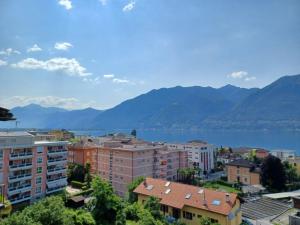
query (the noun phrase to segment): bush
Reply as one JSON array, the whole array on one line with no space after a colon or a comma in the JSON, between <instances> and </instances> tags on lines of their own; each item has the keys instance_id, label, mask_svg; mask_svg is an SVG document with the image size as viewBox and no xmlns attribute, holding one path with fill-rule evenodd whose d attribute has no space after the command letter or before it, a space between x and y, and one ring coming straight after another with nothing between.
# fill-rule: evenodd
<instances>
[{"instance_id":1,"label":"bush","mask_svg":"<svg viewBox=\"0 0 300 225\"><path fill-rule=\"evenodd\" d=\"M72 181L71 180L71 185L74 189L75 188L83 189L84 185L85 187L86 185L87 184L79 181L74 181L76 180Z\"/></svg>"},{"instance_id":2,"label":"bush","mask_svg":"<svg viewBox=\"0 0 300 225\"><path fill-rule=\"evenodd\" d=\"M77 196L81 195L85 196L89 195L94 191L91 189L86 189L88 190L84 190L73 195L73 196Z\"/></svg>"}]
</instances>

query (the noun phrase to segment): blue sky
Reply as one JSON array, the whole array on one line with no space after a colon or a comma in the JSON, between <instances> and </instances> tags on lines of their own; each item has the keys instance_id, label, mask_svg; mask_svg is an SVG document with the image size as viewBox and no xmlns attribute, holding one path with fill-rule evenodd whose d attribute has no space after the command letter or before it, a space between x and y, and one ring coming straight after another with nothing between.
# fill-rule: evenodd
<instances>
[{"instance_id":1,"label":"blue sky","mask_svg":"<svg viewBox=\"0 0 300 225\"><path fill-rule=\"evenodd\" d=\"M235 0L188 0L184 1L164 0L54 0L49 1L33 0L20 1L16 0L0 0L0 105L10 108L31 103L36 103L46 106L56 106L70 109L90 107L105 109L150 90L164 87L197 85L219 87L229 84L245 87L262 87L284 75L300 74L300 0L249 0L245 1Z\"/></svg>"}]
</instances>

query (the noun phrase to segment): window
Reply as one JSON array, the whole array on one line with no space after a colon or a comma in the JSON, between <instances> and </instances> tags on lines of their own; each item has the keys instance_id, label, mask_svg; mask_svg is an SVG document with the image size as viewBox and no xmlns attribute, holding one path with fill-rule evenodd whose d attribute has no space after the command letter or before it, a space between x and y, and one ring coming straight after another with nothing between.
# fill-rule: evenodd
<instances>
[{"instance_id":1,"label":"window","mask_svg":"<svg viewBox=\"0 0 300 225\"><path fill-rule=\"evenodd\" d=\"M38 157L37 159L37 163L42 163L43 160L42 157Z\"/></svg>"},{"instance_id":2,"label":"window","mask_svg":"<svg viewBox=\"0 0 300 225\"><path fill-rule=\"evenodd\" d=\"M192 216L193 218L192 213L185 211L183 211L183 218L190 220L192 220Z\"/></svg>"},{"instance_id":3,"label":"window","mask_svg":"<svg viewBox=\"0 0 300 225\"><path fill-rule=\"evenodd\" d=\"M210 218L210 221L213 223L218 223L218 220Z\"/></svg>"},{"instance_id":4,"label":"window","mask_svg":"<svg viewBox=\"0 0 300 225\"><path fill-rule=\"evenodd\" d=\"M41 192L41 186L37 186L39 187L36 187L36 194L42 193Z\"/></svg>"},{"instance_id":5,"label":"window","mask_svg":"<svg viewBox=\"0 0 300 225\"><path fill-rule=\"evenodd\" d=\"M37 167L37 172L38 174L42 173L42 167Z\"/></svg>"},{"instance_id":6,"label":"window","mask_svg":"<svg viewBox=\"0 0 300 225\"><path fill-rule=\"evenodd\" d=\"M0 158L3 158L3 151L4 150L0 149Z\"/></svg>"},{"instance_id":7,"label":"window","mask_svg":"<svg viewBox=\"0 0 300 225\"><path fill-rule=\"evenodd\" d=\"M164 214L168 213L168 206L167 205L163 205L163 203L160 207L160 209Z\"/></svg>"},{"instance_id":8,"label":"window","mask_svg":"<svg viewBox=\"0 0 300 225\"><path fill-rule=\"evenodd\" d=\"M43 151L43 146L38 146L37 149L37 153L42 153Z\"/></svg>"},{"instance_id":9,"label":"window","mask_svg":"<svg viewBox=\"0 0 300 225\"><path fill-rule=\"evenodd\" d=\"M42 182L42 177L37 177L36 180L36 184L41 184Z\"/></svg>"}]
</instances>

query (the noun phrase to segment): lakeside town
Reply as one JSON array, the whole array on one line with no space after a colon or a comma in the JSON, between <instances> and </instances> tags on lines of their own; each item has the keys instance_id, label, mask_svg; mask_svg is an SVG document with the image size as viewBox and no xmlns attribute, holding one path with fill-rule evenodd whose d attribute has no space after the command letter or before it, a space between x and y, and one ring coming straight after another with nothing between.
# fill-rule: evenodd
<instances>
[{"instance_id":1,"label":"lakeside town","mask_svg":"<svg viewBox=\"0 0 300 225\"><path fill-rule=\"evenodd\" d=\"M258 224L262 225L273 224L299 224L300 220L300 159L293 150L279 150L273 151L257 148L236 148L215 146L202 140L192 140L186 143L175 143L151 142L139 139L137 131L133 130L131 134L115 133L97 137L89 136L77 136L66 130L54 130L49 132L29 131L0 131L1 167L1 186L2 200L0 214L2 218L8 217L7 221L18 211L31 204L39 204L52 196L63 196L65 207L75 209L85 210L93 215L97 211L101 224L115 224L118 219L118 210L123 211L124 223L119 224L191 224L218 224L223 225ZM153 221L143 222L145 215L137 213L140 208L148 210ZM116 197L123 205L116 208L108 205L113 203L112 196ZM110 190L109 195L106 189Z\"/></svg>"}]
</instances>

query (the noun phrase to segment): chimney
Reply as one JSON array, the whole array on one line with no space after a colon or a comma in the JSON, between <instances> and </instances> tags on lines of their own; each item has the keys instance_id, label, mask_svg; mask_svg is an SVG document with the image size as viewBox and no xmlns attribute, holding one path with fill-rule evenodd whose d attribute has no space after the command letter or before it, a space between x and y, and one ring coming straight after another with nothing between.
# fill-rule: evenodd
<instances>
[{"instance_id":1,"label":"chimney","mask_svg":"<svg viewBox=\"0 0 300 225\"><path fill-rule=\"evenodd\" d=\"M147 184L146 178L143 182L144 187L147 188L148 185Z\"/></svg>"},{"instance_id":2,"label":"chimney","mask_svg":"<svg viewBox=\"0 0 300 225\"><path fill-rule=\"evenodd\" d=\"M203 190L203 205L206 206L207 206L207 202L205 196L205 190Z\"/></svg>"},{"instance_id":3,"label":"chimney","mask_svg":"<svg viewBox=\"0 0 300 225\"><path fill-rule=\"evenodd\" d=\"M229 203L230 201L230 194L228 193L226 193L226 202Z\"/></svg>"}]
</instances>

